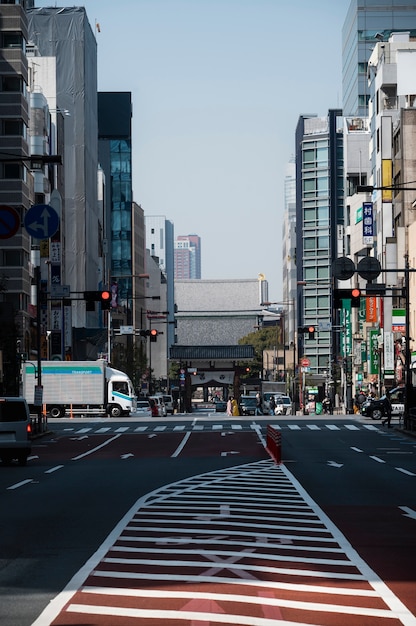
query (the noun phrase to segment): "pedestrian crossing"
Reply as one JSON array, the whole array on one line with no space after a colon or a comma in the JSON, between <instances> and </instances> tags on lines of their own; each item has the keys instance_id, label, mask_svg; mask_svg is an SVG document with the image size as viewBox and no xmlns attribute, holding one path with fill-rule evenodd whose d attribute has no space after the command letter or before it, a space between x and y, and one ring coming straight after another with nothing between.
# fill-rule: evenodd
<instances>
[{"instance_id":1,"label":"pedestrian crossing","mask_svg":"<svg viewBox=\"0 0 416 626\"><path fill-rule=\"evenodd\" d=\"M118 434L174 433L189 432L238 432L259 431L259 429L266 432L267 425L258 423L248 422L240 424L234 423L215 422L189 423L181 424L158 424L152 423L139 425L135 424L121 426L116 424L112 425L100 426L93 424L80 428L76 426L65 426L63 430L72 434L70 435L98 435L111 433ZM292 423L271 423L270 425L275 429L281 431L308 431L312 432L333 431L378 431L385 432L381 424L349 423L330 424L324 423L319 424L309 423L296 424Z\"/></svg>"},{"instance_id":2,"label":"pedestrian crossing","mask_svg":"<svg viewBox=\"0 0 416 626\"><path fill-rule=\"evenodd\" d=\"M199 624L229 624L249 626L340 624L351 626L376 623L382 626L414 625L416 620L409 610L358 554L344 536L306 492L286 467L266 460L190 477L167 485L146 495L137 501L96 552L73 578L62 593L52 600L32 626L97 625L122 626L130 622L138 625L161 624L188 626Z\"/></svg>"}]
</instances>

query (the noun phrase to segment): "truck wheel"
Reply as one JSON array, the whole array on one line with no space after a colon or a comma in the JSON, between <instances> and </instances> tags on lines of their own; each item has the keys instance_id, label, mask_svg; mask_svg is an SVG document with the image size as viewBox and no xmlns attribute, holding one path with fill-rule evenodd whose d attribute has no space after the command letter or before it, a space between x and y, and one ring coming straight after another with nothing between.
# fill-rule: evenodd
<instances>
[{"instance_id":1,"label":"truck wheel","mask_svg":"<svg viewBox=\"0 0 416 626\"><path fill-rule=\"evenodd\" d=\"M52 407L51 407L49 412L51 417L54 418L61 418L63 414L62 408L58 406L54 406Z\"/></svg>"},{"instance_id":2,"label":"truck wheel","mask_svg":"<svg viewBox=\"0 0 416 626\"><path fill-rule=\"evenodd\" d=\"M120 417L122 413L120 406L116 405L111 405L108 412L111 418L112 417Z\"/></svg>"}]
</instances>

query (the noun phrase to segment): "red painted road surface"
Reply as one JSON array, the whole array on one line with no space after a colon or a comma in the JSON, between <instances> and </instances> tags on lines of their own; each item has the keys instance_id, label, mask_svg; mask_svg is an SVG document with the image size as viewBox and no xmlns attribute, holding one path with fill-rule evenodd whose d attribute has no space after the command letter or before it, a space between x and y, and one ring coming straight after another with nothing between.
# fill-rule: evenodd
<instances>
[{"instance_id":1,"label":"red painted road surface","mask_svg":"<svg viewBox=\"0 0 416 626\"><path fill-rule=\"evenodd\" d=\"M161 488L140 499L126 515L99 549L35 622L32 626L129 626L208 626L213 625L278 626L300 625L341 626L416 626L416 618L386 584L375 574L285 467L266 459L189 478Z\"/></svg>"}]
</instances>

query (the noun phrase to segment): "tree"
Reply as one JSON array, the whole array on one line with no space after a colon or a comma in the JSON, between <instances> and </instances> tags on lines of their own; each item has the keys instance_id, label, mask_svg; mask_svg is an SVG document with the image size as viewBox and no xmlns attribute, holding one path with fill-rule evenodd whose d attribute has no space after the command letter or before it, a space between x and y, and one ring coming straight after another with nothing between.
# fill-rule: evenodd
<instances>
[{"instance_id":1,"label":"tree","mask_svg":"<svg viewBox=\"0 0 416 626\"><path fill-rule=\"evenodd\" d=\"M263 351L272 349L281 346L281 326L269 326L267 327L263 327L245 336L238 341L239 345L252 345L255 352L255 360L250 364L251 372L251 376L257 376L259 377L263 370Z\"/></svg>"}]
</instances>

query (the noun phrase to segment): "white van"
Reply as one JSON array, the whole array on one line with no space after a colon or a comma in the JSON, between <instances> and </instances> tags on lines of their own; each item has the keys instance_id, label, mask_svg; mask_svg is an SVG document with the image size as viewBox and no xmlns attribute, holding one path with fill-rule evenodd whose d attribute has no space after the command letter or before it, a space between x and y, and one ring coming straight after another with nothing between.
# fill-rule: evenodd
<instances>
[{"instance_id":1,"label":"white van","mask_svg":"<svg viewBox=\"0 0 416 626\"><path fill-rule=\"evenodd\" d=\"M164 418L167 414L167 411L163 400L163 396L149 396L149 400L153 400L156 405L158 408L158 412L159 416L163 416Z\"/></svg>"},{"instance_id":2,"label":"white van","mask_svg":"<svg viewBox=\"0 0 416 626\"><path fill-rule=\"evenodd\" d=\"M4 465L12 462L15 458L21 466L26 465L27 459L31 451L31 423L28 405L25 399L21 397L0 397L0 457Z\"/></svg>"},{"instance_id":3,"label":"white van","mask_svg":"<svg viewBox=\"0 0 416 626\"><path fill-rule=\"evenodd\" d=\"M173 415L174 411L174 406L173 399L172 395L166 394L156 394L161 397L162 397L164 404L165 405L167 414L169 414Z\"/></svg>"}]
</instances>

